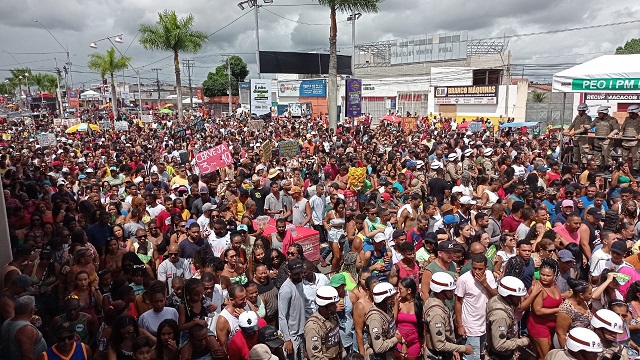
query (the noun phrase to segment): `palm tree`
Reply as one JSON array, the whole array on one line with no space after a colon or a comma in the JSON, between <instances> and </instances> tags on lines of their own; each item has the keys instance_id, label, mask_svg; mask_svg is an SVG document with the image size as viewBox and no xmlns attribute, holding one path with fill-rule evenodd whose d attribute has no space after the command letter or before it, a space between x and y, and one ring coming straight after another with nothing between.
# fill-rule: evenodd
<instances>
[{"instance_id":1,"label":"palm tree","mask_svg":"<svg viewBox=\"0 0 640 360\"><path fill-rule=\"evenodd\" d=\"M330 8L330 24L329 50L330 54L328 91L329 124L330 128L336 129L338 116L337 109L337 24L336 15L338 11L351 14L359 12L364 13L374 13L379 11L379 4L384 0L317 0L320 4Z\"/></svg>"},{"instance_id":2,"label":"palm tree","mask_svg":"<svg viewBox=\"0 0 640 360\"><path fill-rule=\"evenodd\" d=\"M57 88L57 82L58 80L55 75L44 73L37 73L28 79L37 87L40 92L55 93Z\"/></svg>"},{"instance_id":3,"label":"palm tree","mask_svg":"<svg viewBox=\"0 0 640 360\"><path fill-rule=\"evenodd\" d=\"M130 57L120 56L119 58L116 54L116 49L112 46L105 54L95 53L89 54L89 61L87 65L89 69L99 72L100 75L103 80L108 73L110 75L111 85L111 98L114 120L117 120L118 116L117 109L117 101L115 83L114 73L121 71L127 68L129 62L133 59Z\"/></svg>"},{"instance_id":4,"label":"palm tree","mask_svg":"<svg viewBox=\"0 0 640 360\"><path fill-rule=\"evenodd\" d=\"M182 111L182 90L181 86L179 52L196 53L200 51L204 42L208 40L208 35L204 32L193 30L194 16L191 14L183 18L178 18L174 10L165 10L158 14L159 18L155 25L146 25L144 24L139 27L140 37L139 43L147 50L156 50L171 51L173 55L177 92L177 103L179 119L182 120L183 116Z\"/></svg>"},{"instance_id":5,"label":"palm tree","mask_svg":"<svg viewBox=\"0 0 640 360\"><path fill-rule=\"evenodd\" d=\"M22 89L22 85L26 86L27 82L26 78L32 75L31 69L27 68L19 68L15 69L10 70L11 77L7 78L12 88L14 89L18 88ZM23 95L21 92L20 97Z\"/></svg>"},{"instance_id":6,"label":"palm tree","mask_svg":"<svg viewBox=\"0 0 640 360\"><path fill-rule=\"evenodd\" d=\"M532 93L532 101L535 103L544 103L547 97L547 94L543 92L535 90Z\"/></svg>"}]
</instances>

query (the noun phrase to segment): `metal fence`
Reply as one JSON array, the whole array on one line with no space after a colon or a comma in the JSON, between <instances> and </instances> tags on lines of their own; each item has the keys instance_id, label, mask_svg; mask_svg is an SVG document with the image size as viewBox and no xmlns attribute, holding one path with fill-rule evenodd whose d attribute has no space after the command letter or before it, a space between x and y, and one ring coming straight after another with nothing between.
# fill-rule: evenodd
<instances>
[{"instance_id":1,"label":"metal fence","mask_svg":"<svg viewBox=\"0 0 640 360\"><path fill-rule=\"evenodd\" d=\"M529 92L527 100L526 113L526 121L537 121L554 126L558 126L562 124L563 109L564 107L564 124L566 125L571 123L574 104L573 103L573 94L567 94L546 92L542 93L546 95L542 102L538 102L534 101L534 92Z\"/></svg>"}]
</instances>

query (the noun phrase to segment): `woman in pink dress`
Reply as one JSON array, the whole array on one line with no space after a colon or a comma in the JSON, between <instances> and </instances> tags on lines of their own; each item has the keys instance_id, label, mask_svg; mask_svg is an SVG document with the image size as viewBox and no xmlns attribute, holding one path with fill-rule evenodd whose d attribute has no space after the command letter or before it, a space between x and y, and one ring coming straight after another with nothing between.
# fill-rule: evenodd
<instances>
[{"instance_id":1,"label":"woman in pink dress","mask_svg":"<svg viewBox=\"0 0 640 360\"><path fill-rule=\"evenodd\" d=\"M394 313L398 331L402 336L406 342L405 344L397 344L396 350L394 356L396 360L415 360L419 357L421 352L422 336L424 329L423 323L416 315L420 316L422 312L423 303L417 290L416 282L410 277L406 277L401 279L398 284L398 290L397 297L394 308Z\"/></svg>"}]
</instances>

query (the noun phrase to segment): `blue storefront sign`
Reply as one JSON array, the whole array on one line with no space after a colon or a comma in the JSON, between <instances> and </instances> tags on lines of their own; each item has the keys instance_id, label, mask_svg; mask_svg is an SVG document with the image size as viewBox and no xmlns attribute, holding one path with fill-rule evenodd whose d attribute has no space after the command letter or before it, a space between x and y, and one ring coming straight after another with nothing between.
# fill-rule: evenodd
<instances>
[{"instance_id":1,"label":"blue storefront sign","mask_svg":"<svg viewBox=\"0 0 640 360\"><path fill-rule=\"evenodd\" d=\"M300 97L327 97L327 92L326 81L323 79L316 80L302 80L300 84L299 93L300 91Z\"/></svg>"}]
</instances>

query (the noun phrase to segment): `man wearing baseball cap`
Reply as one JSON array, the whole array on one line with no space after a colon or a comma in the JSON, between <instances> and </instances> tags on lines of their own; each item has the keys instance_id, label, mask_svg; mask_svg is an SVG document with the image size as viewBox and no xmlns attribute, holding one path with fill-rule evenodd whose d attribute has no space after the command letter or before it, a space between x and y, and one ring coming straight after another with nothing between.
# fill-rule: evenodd
<instances>
[{"instance_id":1,"label":"man wearing baseball cap","mask_svg":"<svg viewBox=\"0 0 640 360\"><path fill-rule=\"evenodd\" d=\"M285 355L292 360L302 360L303 356L303 341L304 325L306 321L305 312L305 297L302 282L303 278L304 266L301 259L296 258L288 261L287 266L289 273L289 277L280 288L278 294L278 298L279 328L283 333Z\"/></svg>"},{"instance_id":2,"label":"man wearing baseball cap","mask_svg":"<svg viewBox=\"0 0 640 360\"><path fill-rule=\"evenodd\" d=\"M227 353L229 357L229 360L244 360L249 358L250 351L258 342L258 333L259 329L267 325L265 320L257 316L256 312L252 311L246 311L241 313L238 318L240 331L237 331L232 337L227 345Z\"/></svg>"},{"instance_id":3,"label":"man wearing baseball cap","mask_svg":"<svg viewBox=\"0 0 640 360\"><path fill-rule=\"evenodd\" d=\"M448 272L452 274L457 273L456 267L453 262L453 258L455 251L455 247L453 242L447 240L439 243L437 247L437 255L436 259L430 262L423 273L421 283L422 284L421 291L424 300L428 299L430 295L430 287L429 285L433 274L440 272ZM453 302L452 301L446 304L452 306Z\"/></svg>"},{"instance_id":4,"label":"man wearing baseball cap","mask_svg":"<svg viewBox=\"0 0 640 360\"><path fill-rule=\"evenodd\" d=\"M64 322L58 324L52 329L52 333L55 337L56 343L40 355L40 359L52 360L59 359L68 359L81 360L92 359L92 353L91 348L80 341L76 339L76 323Z\"/></svg>"},{"instance_id":5,"label":"man wearing baseball cap","mask_svg":"<svg viewBox=\"0 0 640 360\"><path fill-rule=\"evenodd\" d=\"M281 355L284 359L283 344L284 346L283 334L277 329L272 326L268 325L259 329L258 334L258 344L264 344L268 347L272 354L277 355Z\"/></svg>"},{"instance_id":6,"label":"man wearing baseball cap","mask_svg":"<svg viewBox=\"0 0 640 360\"><path fill-rule=\"evenodd\" d=\"M597 276L599 278L605 268L606 269L613 268L615 272L626 275L630 277L626 282L619 279L616 279L619 283L618 291L624 296L632 283L640 279L640 273L637 272L633 266L624 260L628 250L626 241L622 240L616 240L611 246L611 258L606 260L602 258L595 267L591 274L593 283L593 278Z\"/></svg>"},{"instance_id":7,"label":"man wearing baseball cap","mask_svg":"<svg viewBox=\"0 0 640 360\"><path fill-rule=\"evenodd\" d=\"M332 276L328 285L336 289L339 299L336 311L340 325L340 335L342 344L345 349L350 349L354 343L354 339L352 330L354 325L352 312L353 310L353 304L350 293L347 289L347 273L337 273Z\"/></svg>"},{"instance_id":8,"label":"man wearing baseball cap","mask_svg":"<svg viewBox=\"0 0 640 360\"><path fill-rule=\"evenodd\" d=\"M556 279L560 293L562 294L570 290L570 288L567 282L569 278L575 279L577 274L574 268L575 262L575 257L570 251L566 249L561 249L557 254L559 271L558 272L558 276Z\"/></svg>"}]
</instances>

